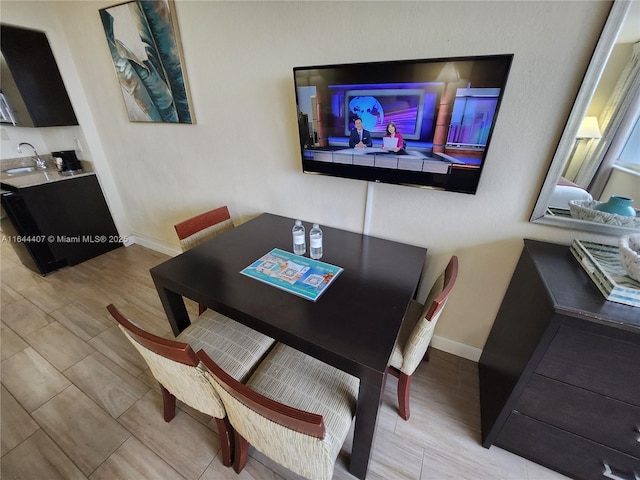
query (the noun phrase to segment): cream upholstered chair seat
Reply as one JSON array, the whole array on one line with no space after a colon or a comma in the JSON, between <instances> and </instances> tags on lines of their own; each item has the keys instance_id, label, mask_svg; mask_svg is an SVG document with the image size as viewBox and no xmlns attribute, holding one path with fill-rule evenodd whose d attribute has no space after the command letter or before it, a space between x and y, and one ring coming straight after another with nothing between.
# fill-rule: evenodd
<instances>
[{"instance_id":1,"label":"cream upholstered chair seat","mask_svg":"<svg viewBox=\"0 0 640 480\"><path fill-rule=\"evenodd\" d=\"M275 343L273 339L225 316L215 311L207 310L176 337L177 341L188 343L192 348L196 352L202 349L223 369L236 380L245 383L260 361Z\"/></svg>"},{"instance_id":2,"label":"cream upholstered chair seat","mask_svg":"<svg viewBox=\"0 0 640 480\"><path fill-rule=\"evenodd\" d=\"M274 449L270 448L273 443L265 436L266 443L257 444L259 436L253 432L245 437L253 446L279 463L296 472L314 478L313 472L324 472L316 478L331 478L333 474L333 466L347 435L354 417L359 385L358 379L301 352L279 343L261 364L247 383L248 387L266 397L292 407L322 416L325 427L325 435L323 439L297 434L290 430L270 428L268 420L264 426L274 434L287 434L296 450L278 448Z\"/></svg>"},{"instance_id":3,"label":"cream upholstered chair seat","mask_svg":"<svg viewBox=\"0 0 640 480\"><path fill-rule=\"evenodd\" d=\"M446 304L457 279L458 267L458 260L457 256L452 256L445 270L437 279L432 287L424 305L413 299L407 310L390 359L389 373L399 378L397 390L400 416L407 421L411 413L409 404L411 377L425 356L434 333L436 324Z\"/></svg>"},{"instance_id":4,"label":"cream upholstered chair seat","mask_svg":"<svg viewBox=\"0 0 640 480\"><path fill-rule=\"evenodd\" d=\"M231 437L232 428L229 423L224 405L217 392L206 367L202 365L194 350L184 339L193 340L201 351L206 351L228 369L240 381L245 381L260 361L274 344L274 340L239 324L215 312L208 312L186 329L181 340L168 339L154 335L142 329L122 315L113 304L106 307L119 325L120 329L144 359L161 388L164 407L164 419L168 422L174 419L177 399L195 409L216 419L221 442L223 464L230 467L232 460Z\"/></svg>"},{"instance_id":5,"label":"cream upholstered chair seat","mask_svg":"<svg viewBox=\"0 0 640 480\"><path fill-rule=\"evenodd\" d=\"M203 362L211 371L235 433L235 453L234 468L239 473L247 462L248 443L268 457L299 475L312 479L328 480L332 478L336 459L349 431L355 412L359 383L358 379L350 375L283 344L277 343L244 386L230 380L216 365L212 365L198 353Z\"/></svg>"}]
</instances>

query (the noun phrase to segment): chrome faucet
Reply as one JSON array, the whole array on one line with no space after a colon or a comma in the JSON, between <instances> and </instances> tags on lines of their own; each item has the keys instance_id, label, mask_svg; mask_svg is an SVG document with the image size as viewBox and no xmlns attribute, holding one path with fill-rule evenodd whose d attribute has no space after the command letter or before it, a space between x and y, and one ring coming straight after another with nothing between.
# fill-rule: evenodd
<instances>
[{"instance_id":1,"label":"chrome faucet","mask_svg":"<svg viewBox=\"0 0 640 480\"><path fill-rule=\"evenodd\" d=\"M17 152L22 153L21 146L26 145L30 147L33 151L35 155L35 159L34 160L36 164L36 168L39 169L46 169L47 167L45 163L39 156L34 146L29 143L23 142L18 144L17 148Z\"/></svg>"}]
</instances>

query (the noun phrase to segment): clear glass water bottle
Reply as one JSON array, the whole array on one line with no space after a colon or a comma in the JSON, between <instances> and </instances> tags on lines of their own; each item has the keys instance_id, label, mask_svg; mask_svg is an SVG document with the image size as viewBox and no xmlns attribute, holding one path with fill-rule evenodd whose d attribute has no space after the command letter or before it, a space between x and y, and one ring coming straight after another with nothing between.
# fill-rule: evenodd
<instances>
[{"instance_id":1,"label":"clear glass water bottle","mask_svg":"<svg viewBox=\"0 0 640 480\"><path fill-rule=\"evenodd\" d=\"M306 252L306 248L305 229L302 224L301 220L296 220L292 230L293 240L293 253L299 255L304 255Z\"/></svg>"},{"instance_id":2,"label":"clear glass water bottle","mask_svg":"<svg viewBox=\"0 0 640 480\"><path fill-rule=\"evenodd\" d=\"M312 259L320 259L323 255L323 234L318 224L314 224L310 232L310 255Z\"/></svg>"}]
</instances>

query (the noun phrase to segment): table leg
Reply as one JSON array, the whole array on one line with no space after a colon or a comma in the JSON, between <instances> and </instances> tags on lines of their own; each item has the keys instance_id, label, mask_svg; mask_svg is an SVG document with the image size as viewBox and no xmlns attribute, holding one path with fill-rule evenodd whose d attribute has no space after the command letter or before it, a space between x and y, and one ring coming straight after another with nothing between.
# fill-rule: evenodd
<instances>
[{"instance_id":1,"label":"table leg","mask_svg":"<svg viewBox=\"0 0 640 480\"><path fill-rule=\"evenodd\" d=\"M351 474L362 480L365 479L375 434L378 412L382 402L386 373L381 379L379 384L371 383L360 381L354 429L354 434L351 457L349 465L349 470Z\"/></svg>"},{"instance_id":2,"label":"table leg","mask_svg":"<svg viewBox=\"0 0 640 480\"><path fill-rule=\"evenodd\" d=\"M191 324L185 305L183 297L161 285L154 279L154 283L175 337Z\"/></svg>"}]
</instances>

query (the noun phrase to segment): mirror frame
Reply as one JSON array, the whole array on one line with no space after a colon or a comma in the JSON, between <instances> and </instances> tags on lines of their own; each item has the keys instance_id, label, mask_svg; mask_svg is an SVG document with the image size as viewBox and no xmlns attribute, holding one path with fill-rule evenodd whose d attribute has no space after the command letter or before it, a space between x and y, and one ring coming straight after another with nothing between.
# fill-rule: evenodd
<instances>
[{"instance_id":1,"label":"mirror frame","mask_svg":"<svg viewBox=\"0 0 640 480\"><path fill-rule=\"evenodd\" d=\"M557 182L560 177L572 150L579 127L586 113L596 88L604 70L631 5L631 1L615 0L611 8L606 22L591 59L551 164L530 218L530 222L602 234L618 236L638 231L636 229L563 217L546 216L546 211Z\"/></svg>"}]
</instances>

